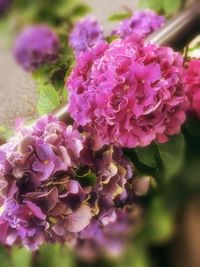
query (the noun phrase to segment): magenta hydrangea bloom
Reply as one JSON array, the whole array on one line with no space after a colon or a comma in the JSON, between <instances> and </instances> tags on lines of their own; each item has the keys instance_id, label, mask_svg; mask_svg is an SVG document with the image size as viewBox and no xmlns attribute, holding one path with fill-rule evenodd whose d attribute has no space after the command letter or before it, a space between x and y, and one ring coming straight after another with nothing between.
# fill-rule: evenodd
<instances>
[{"instance_id":1,"label":"magenta hydrangea bloom","mask_svg":"<svg viewBox=\"0 0 200 267\"><path fill-rule=\"evenodd\" d=\"M182 83L183 67L183 59L180 54L167 47L159 47L155 45L143 44L140 38L136 40L135 35L123 40L119 39L114 41L110 44L102 43L92 51L81 55L78 59L77 64L68 79L67 84L69 91L69 98L68 111L77 124L83 126L85 130L90 133L93 138L96 150L106 144L114 144L115 146L132 148L138 146L144 147L148 145L153 141L162 143L167 141L169 136L178 134L186 117L186 112L188 105L185 90Z\"/></svg>"},{"instance_id":2,"label":"magenta hydrangea bloom","mask_svg":"<svg viewBox=\"0 0 200 267\"><path fill-rule=\"evenodd\" d=\"M199 118L200 118L200 60L196 59L191 59L187 64L187 65L184 78L185 85L187 92L188 97L190 102L190 111Z\"/></svg>"},{"instance_id":3,"label":"magenta hydrangea bloom","mask_svg":"<svg viewBox=\"0 0 200 267\"><path fill-rule=\"evenodd\" d=\"M52 29L47 26L43 25L37 25L35 26L28 26L20 33L15 42L14 49L14 55L16 60L22 68L23 67L26 71L31 71L31 72L36 70L40 67L45 64L53 64L57 61L60 48L60 42L58 37Z\"/></svg>"},{"instance_id":4,"label":"magenta hydrangea bloom","mask_svg":"<svg viewBox=\"0 0 200 267\"><path fill-rule=\"evenodd\" d=\"M134 204L133 179L133 167L130 161L125 157L120 149L116 148L108 147L98 153L93 153L87 145L87 140L75 129L71 126L67 126L52 116L45 116L40 119L31 127L24 127L6 144L0 147L0 243L7 246L18 245L23 245L32 250L36 250L45 242L53 242L73 244L77 243L84 230L92 224L93 220L97 220L99 225L109 225L118 221L117 213L122 210L127 206ZM93 176L93 183L89 185L88 180ZM126 220L126 214L123 219Z\"/></svg>"},{"instance_id":5,"label":"magenta hydrangea bloom","mask_svg":"<svg viewBox=\"0 0 200 267\"><path fill-rule=\"evenodd\" d=\"M8 10L9 9L11 4L11 0L0 0L0 16L4 15Z\"/></svg>"},{"instance_id":6,"label":"magenta hydrangea bloom","mask_svg":"<svg viewBox=\"0 0 200 267\"><path fill-rule=\"evenodd\" d=\"M101 42L104 38L103 32L103 28L102 27L96 19L92 17L87 17L76 24L70 35L69 40L70 45L71 45L74 50L75 54L77 55L81 52L85 52L91 49Z\"/></svg>"},{"instance_id":7,"label":"magenta hydrangea bloom","mask_svg":"<svg viewBox=\"0 0 200 267\"><path fill-rule=\"evenodd\" d=\"M133 34L140 35L140 37L144 38L146 37L164 25L165 20L166 19L162 16L157 15L154 11L150 10L146 10L142 11L136 11L131 18L121 21L119 25L111 34L116 35L123 39L128 37L132 35Z\"/></svg>"}]
</instances>

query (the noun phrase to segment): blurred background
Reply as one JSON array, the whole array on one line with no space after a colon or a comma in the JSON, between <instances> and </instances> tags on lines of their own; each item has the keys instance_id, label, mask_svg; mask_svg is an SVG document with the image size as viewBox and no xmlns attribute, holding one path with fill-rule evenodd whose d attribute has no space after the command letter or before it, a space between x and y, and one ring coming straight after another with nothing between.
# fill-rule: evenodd
<instances>
[{"instance_id":1,"label":"blurred background","mask_svg":"<svg viewBox=\"0 0 200 267\"><path fill-rule=\"evenodd\" d=\"M197 124L194 133L188 133L188 140L191 140L191 135L196 137L188 142L189 146L187 159L184 167L174 180L166 186L161 186L158 191L152 193L143 199L143 204L146 210L146 215L141 219L140 224L139 231L129 248L121 258L113 260L109 259L101 259L93 263L86 263L77 258L73 253L66 249L58 246L46 246L42 248L40 252L32 254L24 249L20 249L16 248L11 251L4 248L0 248L0 267L40 267L44 266L52 267L95 266L144 267L200 267L200 175L199 136L200 130ZM28 121L38 117L37 104L37 95L36 84L29 73L24 72L15 62L12 53L12 46L18 27L21 22L20 13L24 17L26 11L22 3L22 8L15 11L13 16L3 16L0 23L0 132L8 131L14 127L16 123L16 119L21 119ZM84 2L89 8L88 14L92 14L97 17L100 22L105 28L106 32L109 32L117 22L112 22L108 20L110 16L128 9L134 10L138 8L139 0L85 0ZM192 1L170 0L166 0L166 5L170 11L167 15L168 18L175 16L184 5L192 4ZM163 1L157 0L141 1L143 7L152 8L160 12L159 7ZM41 1L47 9L49 1ZM34 0L24 1L24 5ZM196 54L198 54L199 48L197 44ZM71 3L74 0L65 0ZM165 11L162 8L161 13Z\"/></svg>"}]
</instances>

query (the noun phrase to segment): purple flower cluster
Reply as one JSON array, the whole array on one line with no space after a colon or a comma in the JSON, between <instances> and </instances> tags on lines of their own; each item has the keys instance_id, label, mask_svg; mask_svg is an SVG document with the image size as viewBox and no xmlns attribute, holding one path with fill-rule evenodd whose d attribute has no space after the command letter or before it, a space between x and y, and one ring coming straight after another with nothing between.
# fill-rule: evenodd
<instances>
[{"instance_id":1,"label":"purple flower cluster","mask_svg":"<svg viewBox=\"0 0 200 267\"><path fill-rule=\"evenodd\" d=\"M85 52L91 49L101 42L104 38L103 31L103 29L96 19L92 17L87 17L76 24L70 35L69 40L70 45L71 45L74 50L75 54L79 56L80 52Z\"/></svg>"},{"instance_id":2,"label":"purple flower cluster","mask_svg":"<svg viewBox=\"0 0 200 267\"><path fill-rule=\"evenodd\" d=\"M5 14L9 8L11 4L11 1L9 0L0 0L0 16Z\"/></svg>"},{"instance_id":3,"label":"purple flower cluster","mask_svg":"<svg viewBox=\"0 0 200 267\"><path fill-rule=\"evenodd\" d=\"M157 15L154 11L149 10L145 10L143 11L136 11L131 18L123 20L115 30L113 30L112 34L118 36L123 39L128 37L132 35L133 34L139 35L143 38L147 37L149 35L164 25L165 20L163 16L161 16Z\"/></svg>"},{"instance_id":4,"label":"purple flower cluster","mask_svg":"<svg viewBox=\"0 0 200 267\"><path fill-rule=\"evenodd\" d=\"M128 236L132 235L133 228L134 224L138 217L134 216L135 210L140 208L134 204L135 200L135 195L133 191L133 179L131 179L133 175L133 169L131 164L123 155L121 150L116 148L107 148L101 155L101 156L95 159L96 166L97 182L93 189L92 196L95 209L94 210L97 215L93 217L89 225L79 233L78 237L74 243L72 244L78 254L82 257L88 260L98 257L105 253L113 256L120 255L124 250L127 244Z\"/></svg>"},{"instance_id":5,"label":"purple flower cluster","mask_svg":"<svg viewBox=\"0 0 200 267\"><path fill-rule=\"evenodd\" d=\"M140 211L138 207L131 206L133 207L126 207L126 209L122 211L117 211L112 217L107 225L103 225L98 222L98 220L94 219L91 222L80 234L76 242L73 246L80 257L87 261L91 261L100 257L104 255L115 257L119 257L124 251L127 245L127 241L133 234L133 227L129 226L132 225L137 226L138 222L138 215L135 215Z\"/></svg>"},{"instance_id":6,"label":"purple flower cluster","mask_svg":"<svg viewBox=\"0 0 200 267\"><path fill-rule=\"evenodd\" d=\"M182 83L183 65L183 57L178 53L174 52L171 48L144 44L139 37L137 41L135 35L123 40L119 39L114 41L110 44L102 43L90 52L81 55L78 59L77 64L67 81L67 86L69 90L69 99L68 110L77 124L83 126L85 131L89 132L93 138L96 150L104 145L108 145L112 144L118 147L125 147L148 146L153 140L162 143L167 141L169 136L180 133L182 123L185 121L188 104L185 90Z\"/></svg>"},{"instance_id":7,"label":"purple flower cluster","mask_svg":"<svg viewBox=\"0 0 200 267\"><path fill-rule=\"evenodd\" d=\"M74 244L78 247L81 239L88 233L96 228L100 232L95 242L99 242L100 234L102 242L112 242L108 239L102 240L105 232L118 222L120 213L120 218L126 225L125 234L130 226L127 215L124 211L125 206L133 203L134 196L132 183L133 171L133 166L118 148L108 147L102 151L92 152L87 144L87 139L71 126L67 126L51 116L45 116L37 121L32 128L23 127L14 138L0 148L0 243L8 246L17 245L23 245L32 250L36 249L45 242L54 242ZM89 183L91 175L94 182Z\"/></svg>"},{"instance_id":8,"label":"purple flower cluster","mask_svg":"<svg viewBox=\"0 0 200 267\"><path fill-rule=\"evenodd\" d=\"M14 49L14 54L15 58L19 65L27 71L31 72L36 70L45 64L53 64L57 61L60 48L60 42L58 37L52 29L47 26L43 25L39 25L37 26L30 26L24 29L17 38L15 42Z\"/></svg>"}]
</instances>

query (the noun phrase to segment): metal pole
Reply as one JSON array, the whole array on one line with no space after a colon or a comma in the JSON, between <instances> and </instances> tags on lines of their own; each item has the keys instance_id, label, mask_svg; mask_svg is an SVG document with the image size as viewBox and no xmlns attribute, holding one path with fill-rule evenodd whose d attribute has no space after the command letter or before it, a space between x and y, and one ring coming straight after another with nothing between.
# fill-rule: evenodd
<instances>
[{"instance_id":1,"label":"metal pole","mask_svg":"<svg viewBox=\"0 0 200 267\"><path fill-rule=\"evenodd\" d=\"M198 1L190 7L185 10L181 12L175 17L168 21L161 29L157 31L146 39L146 43L151 43L156 44L162 46L169 46L177 50L182 50L200 31L200 0L196 0ZM56 109L53 113L58 119L66 123L73 122L66 110L66 103Z\"/></svg>"},{"instance_id":2,"label":"metal pole","mask_svg":"<svg viewBox=\"0 0 200 267\"><path fill-rule=\"evenodd\" d=\"M146 39L146 42L157 44L161 46L169 46L177 50L182 50L196 35L200 33L200 1L198 0L197 2L190 7L185 10L181 12L175 17L168 21L162 28L151 35Z\"/></svg>"}]
</instances>

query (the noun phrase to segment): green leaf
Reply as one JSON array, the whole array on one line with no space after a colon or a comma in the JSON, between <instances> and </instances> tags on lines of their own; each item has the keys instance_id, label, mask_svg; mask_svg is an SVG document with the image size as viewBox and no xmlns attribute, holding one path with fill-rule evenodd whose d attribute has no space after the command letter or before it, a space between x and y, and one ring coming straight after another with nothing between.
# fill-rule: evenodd
<instances>
[{"instance_id":1,"label":"green leaf","mask_svg":"<svg viewBox=\"0 0 200 267\"><path fill-rule=\"evenodd\" d=\"M53 69L50 74L50 80L52 84L56 90L57 92L63 89L65 85L64 78L65 80L66 69L63 67L59 67L54 69Z\"/></svg>"},{"instance_id":2,"label":"green leaf","mask_svg":"<svg viewBox=\"0 0 200 267\"><path fill-rule=\"evenodd\" d=\"M64 267L71 267L75 266L74 262L74 258L72 253L64 246L62 246L57 244L55 245L46 245L42 246L39 252L38 259L37 257L35 266L40 267ZM24 267L23 264L21 267L23 266Z\"/></svg>"},{"instance_id":3,"label":"green leaf","mask_svg":"<svg viewBox=\"0 0 200 267\"><path fill-rule=\"evenodd\" d=\"M4 247L0 246L0 266L3 267L13 267L12 260L9 253L8 252Z\"/></svg>"},{"instance_id":4,"label":"green leaf","mask_svg":"<svg viewBox=\"0 0 200 267\"><path fill-rule=\"evenodd\" d=\"M43 84L38 87L39 91L39 96L37 108L39 114L42 115L49 113L59 105L60 103L59 95L58 94L54 88L51 84Z\"/></svg>"},{"instance_id":5,"label":"green leaf","mask_svg":"<svg viewBox=\"0 0 200 267\"><path fill-rule=\"evenodd\" d=\"M193 140L196 139L200 141L199 139L200 133L200 124L198 119L194 117L191 116L191 117L187 119L186 124L184 126L191 139L191 141L195 141Z\"/></svg>"},{"instance_id":6,"label":"green leaf","mask_svg":"<svg viewBox=\"0 0 200 267\"><path fill-rule=\"evenodd\" d=\"M93 185L96 183L96 175L92 172L90 171L92 170L85 170L87 171L80 169L78 170L77 171L76 176L82 185L83 184L84 186L88 186Z\"/></svg>"},{"instance_id":7,"label":"green leaf","mask_svg":"<svg viewBox=\"0 0 200 267\"><path fill-rule=\"evenodd\" d=\"M141 245L135 244L133 245L131 244L123 256L124 257L119 258L114 265L116 267L150 267L150 261L149 256L147 252L145 247Z\"/></svg>"},{"instance_id":8,"label":"green leaf","mask_svg":"<svg viewBox=\"0 0 200 267\"><path fill-rule=\"evenodd\" d=\"M71 15L76 17L79 16L83 16L89 12L90 10L89 6L86 5L82 3L78 4L77 7L76 5L72 11Z\"/></svg>"},{"instance_id":9,"label":"green leaf","mask_svg":"<svg viewBox=\"0 0 200 267\"><path fill-rule=\"evenodd\" d=\"M157 150L155 145L151 145L145 148L136 148L135 151L140 162L147 166L152 168L156 168L157 167L157 163L155 158L155 154Z\"/></svg>"},{"instance_id":10,"label":"green leaf","mask_svg":"<svg viewBox=\"0 0 200 267\"><path fill-rule=\"evenodd\" d=\"M163 1L159 0L140 0L139 3L138 7L141 9L145 9L148 8L153 10L157 12L158 12L162 11L163 7Z\"/></svg>"},{"instance_id":11,"label":"green leaf","mask_svg":"<svg viewBox=\"0 0 200 267\"><path fill-rule=\"evenodd\" d=\"M109 35L111 36L107 36L106 39L107 42L110 43L117 39L118 37L115 35Z\"/></svg>"},{"instance_id":12,"label":"green leaf","mask_svg":"<svg viewBox=\"0 0 200 267\"><path fill-rule=\"evenodd\" d=\"M162 0L164 1L158 0L140 0L139 3L139 8L143 9L148 8L149 8L157 12L164 12L167 16L172 15L178 11L181 7L184 1L182 0Z\"/></svg>"},{"instance_id":13,"label":"green leaf","mask_svg":"<svg viewBox=\"0 0 200 267\"><path fill-rule=\"evenodd\" d=\"M171 15L175 13L180 9L182 4L182 0L164 0L163 3L163 8L166 15Z\"/></svg>"},{"instance_id":14,"label":"green leaf","mask_svg":"<svg viewBox=\"0 0 200 267\"><path fill-rule=\"evenodd\" d=\"M161 181L166 181L176 175L180 170L182 166L184 159L185 153L185 143L184 136L182 134L171 137L169 142L162 144L152 144L145 148L137 148L133 149L125 150L125 152L128 157L133 163L136 169L138 174L143 175L149 175L157 178Z\"/></svg>"},{"instance_id":15,"label":"green leaf","mask_svg":"<svg viewBox=\"0 0 200 267\"><path fill-rule=\"evenodd\" d=\"M162 243L168 241L172 236L174 232L174 227L175 229L174 222L173 214L166 206L166 205L163 200L163 197L155 197L150 204L150 206L146 214L145 223L143 231L143 235L145 231L145 239L146 239L155 243Z\"/></svg>"},{"instance_id":16,"label":"green leaf","mask_svg":"<svg viewBox=\"0 0 200 267\"><path fill-rule=\"evenodd\" d=\"M120 21L127 18L130 18L132 14L131 12L127 12L125 13L117 13L112 15L108 18L110 22L111 21Z\"/></svg>"},{"instance_id":17,"label":"green leaf","mask_svg":"<svg viewBox=\"0 0 200 267\"><path fill-rule=\"evenodd\" d=\"M170 141L164 144L157 144L157 146L160 158L162 163L162 167L164 172L163 176L167 179L177 174L181 167L183 162L185 149L185 143L184 136L182 134L171 137Z\"/></svg>"},{"instance_id":18,"label":"green leaf","mask_svg":"<svg viewBox=\"0 0 200 267\"><path fill-rule=\"evenodd\" d=\"M31 252L24 248L16 248L16 247L12 249L12 251L11 255L12 261L14 266L12 267L31 267L31 260L32 256Z\"/></svg>"},{"instance_id":19,"label":"green leaf","mask_svg":"<svg viewBox=\"0 0 200 267\"><path fill-rule=\"evenodd\" d=\"M4 142L5 141L12 137L14 133L14 130L12 129L6 128L2 126L0 126L0 146L2 142L3 144Z\"/></svg>"},{"instance_id":20,"label":"green leaf","mask_svg":"<svg viewBox=\"0 0 200 267\"><path fill-rule=\"evenodd\" d=\"M62 102L64 102L62 103L67 102L68 98L68 92L66 88L63 89Z\"/></svg>"}]
</instances>

